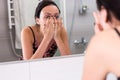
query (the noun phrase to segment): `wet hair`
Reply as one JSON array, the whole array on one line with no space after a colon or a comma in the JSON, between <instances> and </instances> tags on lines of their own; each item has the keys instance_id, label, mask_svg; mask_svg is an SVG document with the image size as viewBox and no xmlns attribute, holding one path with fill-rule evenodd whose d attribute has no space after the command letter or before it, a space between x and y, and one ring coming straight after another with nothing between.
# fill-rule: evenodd
<instances>
[{"instance_id":1,"label":"wet hair","mask_svg":"<svg viewBox=\"0 0 120 80\"><path fill-rule=\"evenodd\" d=\"M102 5L106 10L108 15L107 16L107 20L105 21L111 21L111 12L115 17L116 19L120 20L120 0L96 0L98 10L101 10L102 9Z\"/></svg>"},{"instance_id":2,"label":"wet hair","mask_svg":"<svg viewBox=\"0 0 120 80\"><path fill-rule=\"evenodd\" d=\"M41 17L40 16L40 14L43 8L47 6L52 5L56 6L58 9L60 14L60 9L59 8L55 2L51 0L43 0L39 2L36 8L34 17L37 18Z\"/></svg>"}]
</instances>

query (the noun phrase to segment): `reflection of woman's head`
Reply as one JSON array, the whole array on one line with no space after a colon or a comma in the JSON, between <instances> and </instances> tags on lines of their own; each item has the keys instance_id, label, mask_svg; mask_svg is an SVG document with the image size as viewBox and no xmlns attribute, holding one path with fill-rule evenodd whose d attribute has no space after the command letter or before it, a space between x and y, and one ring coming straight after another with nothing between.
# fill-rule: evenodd
<instances>
[{"instance_id":1,"label":"reflection of woman's head","mask_svg":"<svg viewBox=\"0 0 120 80\"><path fill-rule=\"evenodd\" d=\"M35 13L35 18L40 18L41 10L42 12L43 8L48 7L46 6L51 6L51 5L56 7L58 10L58 11L60 15L60 10L56 3L50 0L44 0L40 2L37 7Z\"/></svg>"},{"instance_id":2,"label":"reflection of woman's head","mask_svg":"<svg viewBox=\"0 0 120 80\"><path fill-rule=\"evenodd\" d=\"M105 8L107 12L108 16L107 14L107 21L111 21L111 12L115 17L116 19L120 20L120 0L96 0L97 4L97 6L98 10L102 10L100 9Z\"/></svg>"}]
</instances>

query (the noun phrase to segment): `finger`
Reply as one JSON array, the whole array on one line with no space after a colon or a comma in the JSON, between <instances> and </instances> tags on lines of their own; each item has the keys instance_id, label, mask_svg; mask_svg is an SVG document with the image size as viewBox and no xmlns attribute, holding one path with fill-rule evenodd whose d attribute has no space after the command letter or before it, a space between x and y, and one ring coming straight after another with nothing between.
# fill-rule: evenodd
<instances>
[{"instance_id":1,"label":"finger","mask_svg":"<svg viewBox=\"0 0 120 80\"><path fill-rule=\"evenodd\" d=\"M47 26L51 29L53 26L53 21L52 17L50 17L49 26Z\"/></svg>"},{"instance_id":2,"label":"finger","mask_svg":"<svg viewBox=\"0 0 120 80\"><path fill-rule=\"evenodd\" d=\"M62 23L63 25L62 21L62 17L60 17L59 22L59 27L62 27Z\"/></svg>"},{"instance_id":3,"label":"finger","mask_svg":"<svg viewBox=\"0 0 120 80\"><path fill-rule=\"evenodd\" d=\"M51 17L51 25L52 23L51 27L53 30L55 26L55 22L54 17Z\"/></svg>"},{"instance_id":4,"label":"finger","mask_svg":"<svg viewBox=\"0 0 120 80\"><path fill-rule=\"evenodd\" d=\"M46 25L48 27L50 22L50 18L48 18L45 23L45 27Z\"/></svg>"},{"instance_id":5,"label":"finger","mask_svg":"<svg viewBox=\"0 0 120 80\"><path fill-rule=\"evenodd\" d=\"M94 30L95 28L94 32L95 30L95 33L99 33L99 32L103 31L103 27L99 24L95 24Z\"/></svg>"},{"instance_id":6,"label":"finger","mask_svg":"<svg viewBox=\"0 0 120 80\"><path fill-rule=\"evenodd\" d=\"M55 31L57 30L58 25L58 21L56 19Z\"/></svg>"},{"instance_id":7,"label":"finger","mask_svg":"<svg viewBox=\"0 0 120 80\"><path fill-rule=\"evenodd\" d=\"M100 24L100 19L99 21L100 17L99 12L93 12L93 14L95 21L96 24Z\"/></svg>"},{"instance_id":8,"label":"finger","mask_svg":"<svg viewBox=\"0 0 120 80\"><path fill-rule=\"evenodd\" d=\"M57 20L54 16L54 28L56 31L57 24Z\"/></svg>"},{"instance_id":9,"label":"finger","mask_svg":"<svg viewBox=\"0 0 120 80\"><path fill-rule=\"evenodd\" d=\"M102 9L101 12L101 17L100 15L101 21L101 22L106 23L107 19L107 11L104 9Z\"/></svg>"}]
</instances>

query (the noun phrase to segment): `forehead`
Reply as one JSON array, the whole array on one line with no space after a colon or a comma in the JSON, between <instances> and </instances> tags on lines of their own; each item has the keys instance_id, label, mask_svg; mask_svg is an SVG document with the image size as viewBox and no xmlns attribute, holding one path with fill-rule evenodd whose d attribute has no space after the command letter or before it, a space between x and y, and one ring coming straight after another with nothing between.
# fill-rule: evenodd
<instances>
[{"instance_id":1,"label":"forehead","mask_svg":"<svg viewBox=\"0 0 120 80\"><path fill-rule=\"evenodd\" d=\"M54 14L58 13L59 15L59 11L58 8L54 5L50 5L45 7L44 7L41 12L41 13L46 14Z\"/></svg>"}]
</instances>

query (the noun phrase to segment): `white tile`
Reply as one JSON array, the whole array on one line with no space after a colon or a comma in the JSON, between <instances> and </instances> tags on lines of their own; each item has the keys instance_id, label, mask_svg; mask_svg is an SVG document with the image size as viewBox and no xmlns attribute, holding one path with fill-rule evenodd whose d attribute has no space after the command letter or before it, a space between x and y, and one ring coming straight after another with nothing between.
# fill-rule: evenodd
<instances>
[{"instance_id":1,"label":"white tile","mask_svg":"<svg viewBox=\"0 0 120 80\"><path fill-rule=\"evenodd\" d=\"M6 64L0 65L0 80L30 80L29 77L29 64L27 63L13 63L9 64Z\"/></svg>"},{"instance_id":2,"label":"white tile","mask_svg":"<svg viewBox=\"0 0 120 80\"><path fill-rule=\"evenodd\" d=\"M30 63L31 80L80 80L82 73L83 57L84 56L81 56L77 57L73 57L65 58L53 59L41 61L31 62Z\"/></svg>"}]
</instances>

